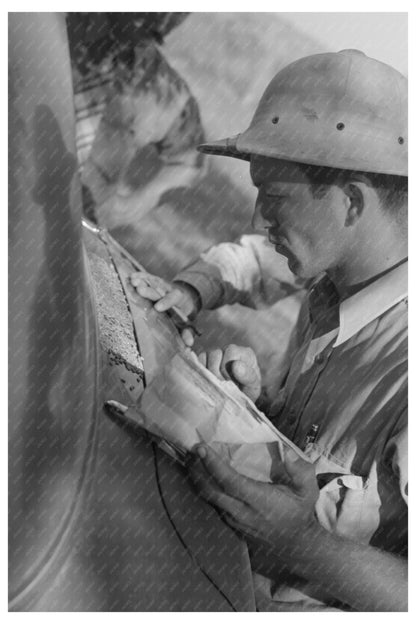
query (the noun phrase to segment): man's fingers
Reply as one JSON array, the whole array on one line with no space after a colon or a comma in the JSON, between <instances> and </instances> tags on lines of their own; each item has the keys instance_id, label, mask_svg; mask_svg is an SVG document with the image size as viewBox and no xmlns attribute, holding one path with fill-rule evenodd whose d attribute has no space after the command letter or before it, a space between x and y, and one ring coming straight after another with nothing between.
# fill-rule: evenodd
<instances>
[{"instance_id":1,"label":"man's fingers","mask_svg":"<svg viewBox=\"0 0 416 624\"><path fill-rule=\"evenodd\" d=\"M130 279L131 283L135 286L140 282L145 281L144 276L145 274L142 272L135 272L130 275Z\"/></svg>"},{"instance_id":2,"label":"man's fingers","mask_svg":"<svg viewBox=\"0 0 416 624\"><path fill-rule=\"evenodd\" d=\"M291 449L287 449L285 453L285 467L291 481L293 488L301 495L305 495L314 492L317 488L316 474L313 465L304 460L300 457Z\"/></svg>"},{"instance_id":3,"label":"man's fingers","mask_svg":"<svg viewBox=\"0 0 416 624\"><path fill-rule=\"evenodd\" d=\"M224 377L221 372L221 368L223 353L221 349L215 349L208 352L202 352L198 355L198 359L203 366L204 366L220 380L224 380Z\"/></svg>"},{"instance_id":4,"label":"man's fingers","mask_svg":"<svg viewBox=\"0 0 416 624\"><path fill-rule=\"evenodd\" d=\"M204 500L217 507L221 510L226 513L229 518L235 519L233 526L239 529L240 523L239 518L241 522L246 521L247 516L250 514L250 508L245 503L226 494L217 489L207 487L205 488L198 488L198 491Z\"/></svg>"},{"instance_id":5,"label":"man's fingers","mask_svg":"<svg viewBox=\"0 0 416 624\"><path fill-rule=\"evenodd\" d=\"M181 333L182 339L186 346L191 347L194 345L195 338L195 334L191 328L185 328Z\"/></svg>"},{"instance_id":6,"label":"man's fingers","mask_svg":"<svg viewBox=\"0 0 416 624\"><path fill-rule=\"evenodd\" d=\"M261 387L261 383L258 370L254 367L249 365L242 361L238 360L231 363L233 375L240 385L246 386L250 386L254 387L259 388Z\"/></svg>"},{"instance_id":7,"label":"man's fingers","mask_svg":"<svg viewBox=\"0 0 416 624\"><path fill-rule=\"evenodd\" d=\"M241 371L244 373L246 367L247 359L247 352L246 348L231 344L226 347L223 354L223 358L221 366L221 372L223 376L227 379L231 379L232 381L240 383L239 379L236 380L235 373L239 373L238 369L239 368L235 369L235 365L236 361L241 362Z\"/></svg>"},{"instance_id":8,"label":"man's fingers","mask_svg":"<svg viewBox=\"0 0 416 624\"><path fill-rule=\"evenodd\" d=\"M261 392L261 376L258 367L252 367L244 362L242 361L235 361L231 363L231 376L233 380L246 395L255 402L258 398Z\"/></svg>"},{"instance_id":9,"label":"man's fingers","mask_svg":"<svg viewBox=\"0 0 416 624\"><path fill-rule=\"evenodd\" d=\"M137 272L130 276L130 281L133 286L142 297L152 301L156 301L164 297L170 288L169 284L160 278L144 273Z\"/></svg>"},{"instance_id":10,"label":"man's fingers","mask_svg":"<svg viewBox=\"0 0 416 624\"><path fill-rule=\"evenodd\" d=\"M223 518L227 524L247 537L256 537L258 532L252 527L257 525L256 524L257 519L254 512L247 505L245 508L244 517L242 514L238 517L244 518L244 521L237 518L226 511L222 514Z\"/></svg>"},{"instance_id":11,"label":"man's fingers","mask_svg":"<svg viewBox=\"0 0 416 624\"><path fill-rule=\"evenodd\" d=\"M191 308L191 296L182 289L174 286L168 282L157 276L139 272L131 275L130 278L131 283L142 297L156 301L155 308L158 312L164 312L176 306L181 309L183 308L186 316Z\"/></svg>"},{"instance_id":12,"label":"man's fingers","mask_svg":"<svg viewBox=\"0 0 416 624\"><path fill-rule=\"evenodd\" d=\"M279 441L271 442L266 444L267 450L270 456L271 460L270 478L273 483L281 485L290 486L291 484L291 480L286 468L285 461L285 454L282 440L277 440Z\"/></svg>"},{"instance_id":13,"label":"man's fingers","mask_svg":"<svg viewBox=\"0 0 416 624\"><path fill-rule=\"evenodd\" d=\"M145 299L152 301L156 301L160 300L161 296L160 291L148 285L143 282L134 287L139 295Z\"/></svg>"},{"instance_id":14,"label":"man's fingers","mask_svg":"<svg viewBox=\"0 0 416 624\"><path fill-rule=\"evenodd\" d=\"M215 480L226 494L248 503L256 498L258 488L265 486L253 480L238 473L212 449L205 445L198 445L195 450L206 470Z\"/></svg>"},{"instance_id":15,"label":"man's fingers","mask_svg":"<svg viewBox=\"0 0 416 624\"><path fill-rule=\"evenodd\" d=\"M205 500L228 514L233 518L238 519L242 522L247 521L248 515L250 511L249 507L242 501L236 499L222 491L211 476L205 469L199 460L196 460L189 465L189 474L198 492Z\"/></svg>"},{"instance_id":16,"label":"man's fingers","mask_svg":"<svg viewBox=\"0 0 416 624\"><path fill-rule=\"evenodd\" d=\"M207 353L207 362L206 366L219 380L224 380L224 376L222 374L220 369L222 361L223 353L221 349L215 349Z\"/></svg>"},{"instance_id":17,"label":"man's fingers","mask_svg":"<svg viewBox=\"0 0 416 624\"><path fill-rule=\"evenodd\" d=\"M261 376L256 357L251 348L234 345L229 345L224 352L220 370L221 373L225 379L230 379L240 387L248 396L254 400L258 399L261 389Z\"/></svg>"},{"instance_id":18,"label":"man's fingers","mask_svg":"<svg viewBox=\"0 0 416 624\"><path fill-rule=\"evenodd\" d=\"M182 292L176 289L174 289L169 292L159 299L155 305L155 309L160 312L163 312L179 304L182 298Z\"/></svg>"},{"instance_id":19,"label":"man's fingers","mask_svg":"<svg viewBox=\"0 0 416 624\"><path fill-rule=\"evenodd\" d=\"M163 280L157 276L144 272L137 272L130 275L130 281L135 287L143 283L153 287L158 287L164 284L164 280Z\"/></svg>"}]
</instances>

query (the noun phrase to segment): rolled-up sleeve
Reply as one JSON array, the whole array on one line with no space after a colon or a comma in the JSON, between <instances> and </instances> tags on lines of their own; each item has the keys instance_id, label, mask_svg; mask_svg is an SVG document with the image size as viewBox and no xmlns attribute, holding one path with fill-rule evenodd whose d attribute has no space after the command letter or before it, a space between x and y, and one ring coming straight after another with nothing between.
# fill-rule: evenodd
<instances>
[{"instance_id":1,"label":"rolled-up sleeve","mask_svg":"<svg viewBox=\"0 0 416 624\"><path fill-rule=\"evenodd\" d=\"M269 306L299 290L303 289L305 285L304 281L296 278L288 268L286 258L276 253L265 237L258 235L245 235L238 241L234 243L222 243L211 248L200 256L199 260L184 270L176 276L175 281L188 283L196 289L201 297L202 307L206 309L213 309L223 305L237 303L254 308Z\"/></svg>"}]
</instances>

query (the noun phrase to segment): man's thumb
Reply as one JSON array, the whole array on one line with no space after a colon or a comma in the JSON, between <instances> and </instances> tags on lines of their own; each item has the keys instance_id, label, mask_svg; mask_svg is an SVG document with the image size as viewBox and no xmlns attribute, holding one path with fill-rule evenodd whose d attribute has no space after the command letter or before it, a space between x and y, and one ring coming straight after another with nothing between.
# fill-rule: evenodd
<instances>
[{"instance_id":1,"label":"man's thumb","mask_svg":"<svg viewBox=\"0 0 416 624\"><path fill-rule=\"evenodd\" d=\"M299 491L299 493L305 493L309 491L311 487L316 487L316 478L314 469L312 465L301 457L291 448L287 448L285 452L285 467L295 489Z\"/></svg>"},{"instance_id":2,"label":"man's thumb","mask_svg":"<svg viewBox=\"0 0 416 624\"><path fill-rule=\"evenodd\" d=\"M237 360L232 363L232 373L234 378L239 384L244 385L251 385L258 382L258 376L256 371L253 367L249 366L241 360Z\"/></svg>"}]
</instances>

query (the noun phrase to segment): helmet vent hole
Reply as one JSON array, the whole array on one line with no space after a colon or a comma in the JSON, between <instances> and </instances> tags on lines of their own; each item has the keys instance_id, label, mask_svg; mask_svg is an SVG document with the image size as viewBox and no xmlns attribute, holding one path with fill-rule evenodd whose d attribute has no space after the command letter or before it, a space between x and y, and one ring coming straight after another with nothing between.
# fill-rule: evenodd
<instances>
[{"instance_id":1,"label":"helmet vent hole","mask_svg":"<svg viewBox=\"0 0 416 624\"><path fill-rule=\"evenodd\" d=\"M336 127L339 131L341 131L345 128L345 124L341 122L339 122Z\"/></svg>"},{"instance_id":2,"label":"helmet vent hole","mask_svg":"<svg viewBox=\"0 0 416 624\"><path fill-rule=\"evenodd\" d=\"M398 136L398 142L400 145L404 144L404 138L400 136L399 138Z\"/></svg>"},{"instance_id":3,"label":"helmet vent hole","mask_svg":"<svg viewBox=\"0 0 416 624\"><path fill-rule=\"evenodd\" d=\"M280 117L276 116L274 117L273 117L271 121L272 121L273 124L277 124L279 122L279 118Z\"/></svg>"}]
</instances>

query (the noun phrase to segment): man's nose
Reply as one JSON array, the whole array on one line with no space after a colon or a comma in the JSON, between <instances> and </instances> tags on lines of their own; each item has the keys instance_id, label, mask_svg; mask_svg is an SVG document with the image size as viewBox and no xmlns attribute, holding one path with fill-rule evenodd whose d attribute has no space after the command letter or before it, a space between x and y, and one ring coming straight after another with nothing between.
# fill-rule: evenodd
<instances>
[{"instance_id":1,"label":"man's nose","mask_svg":"<svg viewBox=\"0 0 416 624\"><path fill-rule=\"evenodd\" d=\"M267 229L270 225L269 221L265 217L265 212L263 203L259 197L258 197L256 201L254 212L251 223L253 230L258 231L264 233L264 229Z\"/></svg>"}]
</instances>

